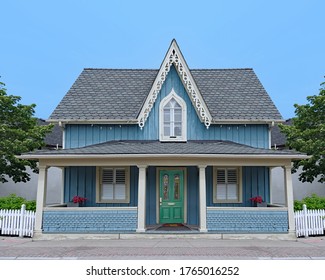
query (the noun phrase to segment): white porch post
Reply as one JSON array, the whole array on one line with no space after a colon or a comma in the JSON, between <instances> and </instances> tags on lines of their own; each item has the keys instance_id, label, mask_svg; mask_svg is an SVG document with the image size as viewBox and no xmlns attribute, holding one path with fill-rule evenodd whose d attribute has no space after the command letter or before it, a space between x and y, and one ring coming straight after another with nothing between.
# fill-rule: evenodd
<instances>
[{"instance_id":1,"label":"white porch post","mask_svg":"<svg viewBox=\"0 0 325 280\"><path fill-rule=\"evenodd\" d=\"M145 232L145 219L146 199L146 167L148 167L144 165L140 165L138 166L139 170L138 189L138 221L137 232Z\"/></svg>"},{"instance_id":2,"label":"white porch post","mask_svg":"<svg viewBox=\"0 0 325 280\"><path fill-rule=\"evenodd\" d=\"M35 233L42 233L42 225L43 213L43 209L45 205L46 199L47 179L47 167L45 166L40 165L39 167L38 184L37 191L36 208L35 229Z\"/></svg>"},{"instance_id":3,"label":"white porch post","mask_svg":"<svg viewBox=\"0 0 325 280\"><path fill-rule=\"evenodd\" d=\"M286 201L286 205L288 209L288 217L289 229L289 233L294 233L295 231L295 227L294 208L293 187L292 181L291 166L291 165L287 166L284 166L285 187Z\"/></svg>"},{"instance_id":4,"label":"white porch post","mask_svg":"<svg viewBox=\"0 0 325 280\"><path fill-rule=\"evenodd\" d=\"M206 175L205 173L206 165L199 165L199 205L200 212L199 217L200 215L199 228L200 232L207 232L206 217Z\"/></svg>"}]
</instances>

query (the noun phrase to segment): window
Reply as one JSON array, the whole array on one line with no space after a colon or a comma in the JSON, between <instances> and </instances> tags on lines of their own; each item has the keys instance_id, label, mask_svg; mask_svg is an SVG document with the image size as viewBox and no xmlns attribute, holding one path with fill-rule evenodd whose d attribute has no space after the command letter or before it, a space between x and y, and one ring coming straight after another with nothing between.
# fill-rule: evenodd
<instances>
[{"instance_id":1,"label":"window","mask_svg":"<svg viewBox=\"0 0 325 280\"><path fill-rule=\"evenodd\" d=\"M178 96L172 88L171 93L161 101L160 106L160 141L186 141L186 105L183 99Z\"/></svg>"},{"instance_id":2,"label":"window","mask_svg":"<svg viewBox=\"0 0 325 280\"><path fill-rule=\"evenodd\" d=\"M241 169L234 167L230 167L228 168L215 168L214 173L214 203L237 203L241 202L241 189L240 178L239 174Z\"/></svg>"},{"instance_id":3,"label":"window","mask_svg":"<svg viewBox=\"0 0 325 280\"><path fill-rule=\"evenodd\" d=\"M109 167L99 168L99 179L97 191L97 202L108 203L129 203L129 169L124 167L117 167L113 168Z\"/></svg>"}]
</instances>

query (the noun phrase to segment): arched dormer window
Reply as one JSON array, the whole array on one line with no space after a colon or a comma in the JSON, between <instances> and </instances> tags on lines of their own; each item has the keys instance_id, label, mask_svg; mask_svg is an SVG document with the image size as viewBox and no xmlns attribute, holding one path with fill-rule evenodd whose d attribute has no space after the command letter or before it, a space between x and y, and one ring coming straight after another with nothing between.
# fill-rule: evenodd
<instances>
[{"instance_id":1,"label":"arched dormer window","mask_svg":"<svg viewBox=\"0 0 325 280\"><path fill-rule=\"evenodd\" d=\"M160 106L160 141L186 141L186 104L182 98L177 95L173 88L169 95L167 96L161 101Z\"/></svg>"}]
</instances>

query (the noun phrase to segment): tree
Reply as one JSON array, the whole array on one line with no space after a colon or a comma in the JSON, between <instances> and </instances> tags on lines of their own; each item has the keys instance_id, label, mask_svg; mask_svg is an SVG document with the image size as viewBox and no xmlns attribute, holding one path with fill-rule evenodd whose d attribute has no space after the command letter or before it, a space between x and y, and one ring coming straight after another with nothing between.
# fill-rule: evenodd
<instances>
[{"instance_id":1,"label":"tree","mask_svg":"<svg viewBox=\"0 0 325 280\"><path fill-rule=\"evenodd\" d=\"M286 135L287 139L286 145L293 149L311 156L309 159L305 159L294 162L293 168L293 172L296 172L299 167L302 166L302 171L298 178L303 182L313 182L318 177L318 182L325 182L325 82L321 84L319 95L308 96L307 100L309 103L305 105L294 104L296 117L294 117L292 126L280 125L281 131Z\"/></svg>"},{"instance_id":2,"label":"tree","mask_svg":"<svg viewBox=\"0 0 325 280\"><path fill-rule=\"evenodd\" d=\"M35 104L29 105L23 105L18 102L22 99L19 96L7 95L4 83L0 82L0 182L8 182L7 177L11 178L15 182L25 182L30 180L30 176L26 169L27 165L31 168L33 172L38 172L36 161L19 159L15 156L41 148L45 144L43 140L46 134L52 130L52 125L42 126L37 125L37 118L33 117L34 113Z\"/></svg>"}]
</instances>

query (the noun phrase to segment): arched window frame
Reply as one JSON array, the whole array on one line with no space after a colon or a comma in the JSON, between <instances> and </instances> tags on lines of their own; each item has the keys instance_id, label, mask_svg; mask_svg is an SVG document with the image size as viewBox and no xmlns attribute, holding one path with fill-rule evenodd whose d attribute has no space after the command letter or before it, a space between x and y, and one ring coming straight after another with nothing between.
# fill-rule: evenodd
<instances>
[{"instance_id":1,"label":"arched window frame","mask_svg":"<svg viewBox=\"0 0 325 280\"><path fill-rule=\"evenodd\" d=\"M174 90L173 88L170 93L164 98L162 99L160 103L159 114L159 131L160 141L167 141L171 142L180 141L186 141L187 139L187 109L185 101L179 96L178 96ZM181 135L179 136L169 135L165 135L164 132L164 110L165 106L173 99L180 105L182 114Z\"/></svg>"}]
</instances>

